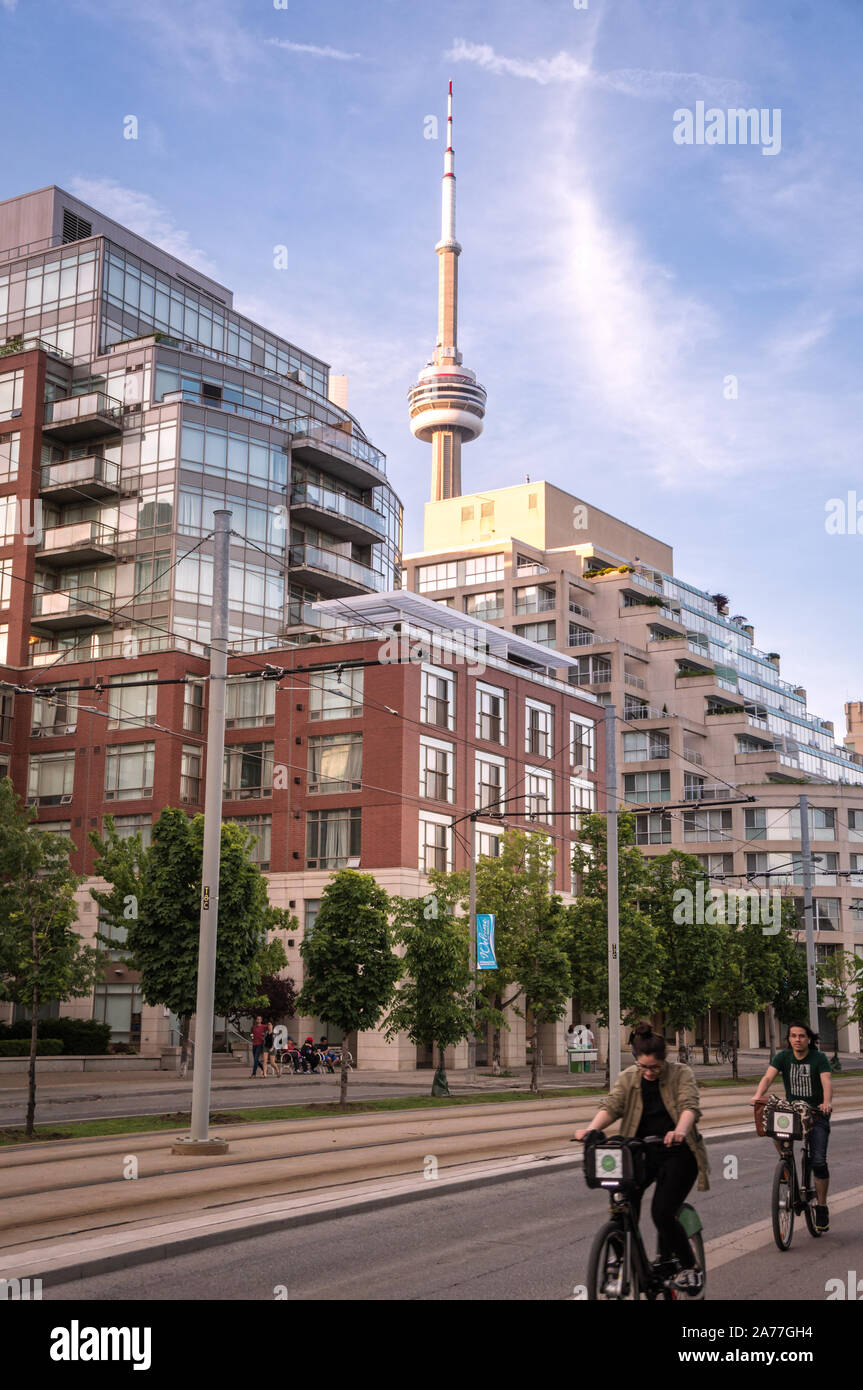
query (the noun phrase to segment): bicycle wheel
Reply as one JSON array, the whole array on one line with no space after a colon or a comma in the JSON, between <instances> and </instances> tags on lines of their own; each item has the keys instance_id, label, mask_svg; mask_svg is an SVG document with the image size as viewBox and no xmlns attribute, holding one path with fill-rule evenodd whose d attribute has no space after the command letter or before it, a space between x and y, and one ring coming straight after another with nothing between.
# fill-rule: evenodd
<instances>
[{"instance_id":1,"label":"bicycle wheel","mask_svg":"<svg viewBox=\"0 0 863 1390\"><path fill-rule=\"evenodd\" d=\"M690 1248L695 1259L696 1268L700 1270L703 1276L702 1288L699 1293L691 1295L685 1295L688 1301L695 1301L704 1300L706 1289L706 1263L703 1238L700 1230L689 1237Z\"/></svg>"},{"instance_id":2,"label":"bicycle wheel","mask_svg":"<svg viewBox=\"0 0 863 1390\"><path fill-rule=\"evenodd\" d=\"M625 1236L619 1225L610 1221L600 1229L593 1242L589 1258L587 1285L589 1301L639 1301L640 1289L636 1269L625 1269L626 1244ZM620 1292L608 1291L617 1288Z\"/></svg>"},{"instance_id":3,"label":"bicycle wheel","mask_svg":"<svg viewBox=\"0 0 863 1390\"><path fill-rule=\"evenodd\" d=\"M782 1251L789 1249L793 1233L795 1212L794 1207L796 1193L795 1172L793 1158L783 1159L778 1162L774 1175L772 1194L772 1216L774 1240L778 1248Z\"/></svg>"},{"instance_id":4,"label":"bicycle wheel","mask_svg":"<svg viewBox=\"0 0 863 1390\"><path fill-rule=\"evenodd\" d=\"M811 1167L807 1156L803 1158L803 1187L802 1198L804 1205L804 1216L809 1234L814 1238L819 1238L823 1233L815 1227L815 1206L817 1199L812 1186Z\"/></svg>"}]
</instances>

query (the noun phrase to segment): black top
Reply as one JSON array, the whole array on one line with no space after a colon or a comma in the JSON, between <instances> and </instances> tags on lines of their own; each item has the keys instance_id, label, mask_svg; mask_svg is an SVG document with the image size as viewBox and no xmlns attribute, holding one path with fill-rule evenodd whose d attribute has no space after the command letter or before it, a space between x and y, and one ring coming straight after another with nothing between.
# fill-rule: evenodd
<instances>
[{"instance_id":1,"label":"black top","mask_svg":"<svg viewBox=\"0 0 863 1390\"><path fill-rule=\"evenodd\" d=\"M642 1077L641 1082L643 1109L642 1117L636 1133L637 1138L643 1139L649 1136L663 1137L676 1127L664 1104L660 1093L658 1080L652 1080Z\"/></svg>"},{"instance_id":2,"label":"black top","mask_svg":"<svg viewBox=\"0 0 863 1390\"><path fill-rule=\"evenodd\" d=\"M273 1050L274 1042L274 1033L272 1029L269 1029L265 1037L264 1044L265 1051L269 1051Z\"/></svg>"}]
</instances>

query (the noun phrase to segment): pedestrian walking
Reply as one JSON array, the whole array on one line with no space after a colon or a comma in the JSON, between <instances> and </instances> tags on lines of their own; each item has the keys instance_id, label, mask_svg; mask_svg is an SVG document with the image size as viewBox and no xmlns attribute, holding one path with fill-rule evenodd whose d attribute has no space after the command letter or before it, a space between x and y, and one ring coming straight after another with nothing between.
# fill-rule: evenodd
<instances>
[{"instance_id":1,"label":"pedestrian walking","mask_svg":"<svg viewBox=\"0 0 863 1390\"><path fill-rule=\"evenodd\" d=\"M263 1070L262 1054L264 1049L264 1044L267 1033L267 1026L262 1022L262 1017L258 1016L252 1030L253 1070L250 1077L255 1078L259 1065Z\"/></svg>"},{"instance_id":2,"label":"pedestrian walking","mask_svg":"<svg viewBox=\"0 0 863 1390\"><path fill-rule=\"evenodd\" d=\"M276 1076L280 1078L281 1074L281 1068L276 1059L275 1046L274 1026L271 1021L267 1026L267 1030L264 1040L264 1058L263 1073L266 1078L267 1074L267 1066L270 1064Z\"/></svg>"}]
</instances>

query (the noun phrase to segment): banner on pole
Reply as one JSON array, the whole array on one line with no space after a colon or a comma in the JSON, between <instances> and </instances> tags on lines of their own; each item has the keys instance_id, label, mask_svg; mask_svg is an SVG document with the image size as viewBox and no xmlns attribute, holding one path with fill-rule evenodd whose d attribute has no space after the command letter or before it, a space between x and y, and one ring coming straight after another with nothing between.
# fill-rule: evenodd
<instances>
[{"instance_id":1,"label":"banner on pole","mask_svg":"<svg viewBox=\"0 0 863 1390\"><path fill-rule=\"evenodd\" d=\"M476 915L477 966L479 970L486 969L494 970L498 968L494 950L494 940L495 918L494 914L481 913Z\"/></svg>"}]
</instances>

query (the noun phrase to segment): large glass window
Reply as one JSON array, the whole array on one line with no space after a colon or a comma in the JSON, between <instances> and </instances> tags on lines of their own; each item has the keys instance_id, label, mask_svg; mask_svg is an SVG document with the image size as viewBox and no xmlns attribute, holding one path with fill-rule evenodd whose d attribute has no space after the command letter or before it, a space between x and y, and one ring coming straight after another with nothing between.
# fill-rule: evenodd
<instances>
[{"instance_id":1,"label":"large glass window","mask_svg":"<svg viewBox=\"0 0 863 1390\"><path fill-rule=\"evenodd\" d=\"M31 736L48 736L74 732L77 725L77 692L73 689L42 695L33 695L31 712Z\"/></svg>"},{"instance_id":2,"label":"large glass window","mask_svg":"<svg viewBox=\"0 0 863 1390\"><path fill-rule=\"evenodd\" d=\"M571 713L569 717L570 744L570 763L573 768L579 768L585 771L595 771L595 725L590 719Z\"/></svg>"},{"instance_id":3,"label":"large glass window","mask_svg":"<svg viewBox=\"0 0 863 1390\"><path fill-rule=\"evenodd\" d=\"M0 374L0 421L21 415L23 393L24 371L17 371Z\"/></svg>"},{"instance_id":4,"label":"large glass window","mask_svg":"<svg viewBox=\"0 0 863 1390\"><path fill-rule=\"evenodd\" d=\"M446 819L428 814L421 814L419 818L419 867L422 874L434 869L444 873L452 869L452 827Z\"/></svg>"},{"instance_id":5,"label":"large glass window","mask_svg":"<svg viewBox=\"0 0 863 1390\"><path fill-rule=\"evenodd\" d=\"M477 807L487 811L502 802L506 792L505 771L505 760L501 758L477 751L475 765L475 794ZM503 814L505 808L501 805L499 814Z\"/></svg>"},{"instance_id":6,"label":"large glass window","mask_svg":"<svg viewBox=\"0 0 863 1390\"><path fill-rule=\"evenodd\" d=\"M118 815L113 817L115 829L119 838L124 839L131 838L137 834L141 835L142 848L148 848L152 842L152 817L149 813L140 815Z\"/></svg>"},{"instance_id":7,"label":"large glass window","mask_svg":"<svg viewBox=\"0 0 863 1390\"><path fill-rule=\"evenodd\" d=\"M275 690L276 682L259 678L249 679L239 677L229 679L226 684L226 728L239 728L273 724L275 716Z\"/></svg>"},{"instance_id":8,"label":"large glass window","mask_svg":"<svg viewBox=\"0 0 863 1390\"><path fill-rule=\"evenodd\" d=\"M506 693L504 689L476 682L476 736L484 741L506 746Z\"/></svg>"},{"instance_id":9,"label":"large glass window","mask_svg":"<svg viewBox=\"0 0 863 1390\"><path fill-rule=\"evenodd\" d=\"M361 852L361 808L337 808L330 811L311 811L307 813L307 823L306 868L335 869L347 867L349 859L359 859Z\"/></svg>"},{"instance_id":10,"label":"large glass window","mask_svg":"<svg viewBox=\"0 0 863 1390\"><path fill-rule=\"evenodd\" d=\"M425 593L443 588L454 587L457 581L457 569L455 561L443 564L420 566L417 570L417 576L418 592Z\"/></svg>"},{"instance_id":11,"label":"large glass window","mask_svg":"<svg viewBox=\"0 0 863 1390\"><path fill-rule=\"evenodd\" d=\"M200 805L202 801L204 749L199 745L183 745L181 756L181 782L180 799L182 803L196 805Z\"/></svg>"},{"instance_id":12,"label":"large glass window","mask_svg":"<svg viewBox=\"0 0 863 1390\"><path fill-rule=\"evenodd\" d=\"M699 809L698 811L683 811L684 837L685 842L697 841L706 842L731 839L732 821L732 813L730 809L722 810Z\"/></svg>"},{"instance_id":13,"label":"large glass window","mask_svg":"<svg viewBox=\"0 0 863 1390\"><path fill-rule=\"evenodd\" d=\"M671 822L668 816L661 813L645 813L635 815L635 828L636 844L640 845L661 844L671 844Z\"/></svg>"},{"instance_id":14,"label":"large glass window","mask_svg":"<svg viewBox=\"0 0 863 1390\"><path fill-rule=\"evenodd\" d=\"M75 749L61 752L31 755L29 765L28 792L28 804L40 806L68 804L72 799L75 763Z\"/></svg>"},{"instance_id":15,"label":"large glass window","mask_svg":"<svg viewBox=\"0 0 863 1390\"><path fill-rule=\"evenodd\" d=\"M570 827L573 832L578 831L582 814L596 812L596 794L594 784L586 779L570 778Z\"/></svg>"},{"instance_id":16,"label":"large glass window","mask_svg":"<svg viewBox=\"0 0 863 1390\"><path fill-rule=\"evenodd\" d=\"M355 717L362 715L364 679L363 667L338 666L312 673L309 680L309 719L328 720Z\"/></svg>"},{"instance_id":17,"label":"large glass window","mask_svg":"<svg viewBox=\"0 0 863 1390\"><path fill-rule=\"evenodd\" d=\"M200 680L188 679L184 687L184 713L183 728L191 732L202 733L204 726L204 682Z\"/></svg>"},{"instance_id":18,"label":"large glass window","mask_svg":"<svg viewBox=\"0 0 863 1390\"><path fill-rule=\"evenodd\" d=\"M652 730L651 731L623 732L623 739L624 761L628 762L655 759L667 759L670 755L670 743L668 731Z\"/></svg>"},{"instance_id":19,"label":"large glass window","mask_svg":"<svg viewBox=\"0 0 863 1390\"><path fill-rule=\"evenodd\" d=\"M18 470L20 443L20 432L0 433L0 483L12 482L17 476Z\"/></svg>"},{"instance_id":20,"label":"large glass window","mask_svg":"<svg viewBox=\"0 0 863 1390\"><path fill-rule=\"evenodd\" d=\"M502 580L504 576L504 557L502 553L472 557L465 561L465 573L464 584L469 585L481 583L491 583Z\"/></svg>"},{"instance_id":21,"label":"large glass window","mask_svg":"<svg viewBox=\"0 0 863 1390\"><path fill-rule=\"evenodd\" d=\"M848 820L849 840L863 841L863 809L849 809L848 814Z\"/></svg>"},{"instance_id":22,"label":"large glass window","mask_svg":"<svg viewBox=\"0 0 863 1390\"><path fill-rule=\"evenodd\" d=\"M553 813L553 778L551 772L536 768L526 767L525 772L525 816L531 819L545 820Z\"/></svg>"},{"instance_id":23,"label":"large glass window","mask_svg":"<svg viewBox=\"0 0 863 1390\"><path fill-rule=\"evenodd\" d=\"M494 590L481 593L477 593L466 596L464 600L464 609L465 613L482 621L490 621L501 618L504 612L504 590Z\"/></svg>"},{"instance_id":24,"label":"large glass window","mask_svg":"<svg viewBox=\"0 0 863 1390\"><path fill-rule=\"evenodd\" d=\"M158 686L141 683L158 679L156 670L111 676L108 692L109 729L126 729L154 723L156 718Z\"/></svg>"},{"instance_id":25,"label":"large glass window","mask_svg":"<svg viewBox=\"0 0 863 1390\"><path fill-rule=\"evenodd\" d=\"M121 1042L136 1045L140 1043L141 1027L142 994L140 984L98 984L94 990L93 1017L96 1021L108 1023L111 1028L111 1041L117 1043Z\"/></svg>"},{"instance_id":26,"label":"large glass window","mask_svg":"<svg viewBox=\"0 0 863 1390\"><path fill-rule=\"evenodd\" d=\"M524 640L533 642L539 645L554 649L556 640L556 627L555 622L551 621L514 626L513 630L516 635Z\"/></svg>"},{"instance_id":27,"label":"large glass window","mask_svg":"<svg viewBox=\"0 0 863 1390\"><path fill-rule=\"evenodd\" d=\"M670 772L649 772L624 775L624 794L625 800L635 802L655 802L668 801L670 797Z\"/></svg>"},{"instance_id":28,"label":"large glass window","mask_svg":"<svg viewBox=\"0 0 863 1390\"><path fill-rule=\"evenodd\" d=\"M422 721L446 729L455 729L455 676L441 669L424 666L422 672Z\"/></svg>"},{"instance_id":29,"label":"large glass window","mask_svg":"<svg viewBox=\"0 0 863 1390\"><path fill-rule=\"evenodd\" d=\"M526 703L525 726L525 751L533 756L547 758L551 757L553 749L553 707L528 699Z\"/></svg>"},{"instance_id":30,"label":"large glass window","mask_svg":"<svg viewBox=\"0 0 863 1390\"><path fill-rule=\"evenodd\" d=\"M454 794L454 752L451 745L427 738L420 738L420 796L439 801L452 801Z\"/></svg>"},{"instance_id":31,"label":"large glass window","mask_svg":"<svg viewBox=\"0 0 863 1390\"><path fill-rule=\"evenodd\" d=\"M310 736L308 742L308 792L320 794L352 791L361 789L362 765L362 734L358 732L346 732L342 734Z\"/></svg>"},{"instance_id":32,"label":"large glass window","mask_svg":"<svg viewBox=\"0 0 863 1390\"><path fill-rule=\"evenodd\" d=\"M228 745L225 750L223 795L227 799L252 799L272 796L274 773L273 755L274 744L261 742Z\"/></svg>"},{"instance_id":33,"label":"large glass window","mask_svg":"<svg viewBox=\"0 0 863 1390\"><path fill-rule=\"evenodd\" d=\"M271 851L272 815L261 815L259 816L240 816L231 818L225 823L233 823L255 836L255 842L250 851L250 858L264 873L270 869Z\"/></svg>"},{"instance_id":34,"label":"large glass window","mask_svg":"<svg viewBox=\"0 0 863 1390\"><path fill-rule=\"evenodd\" d=\"M111 746L107 749L106 762L105 800L148 798L152 796L153 786L155 746L152 742Z\"/></svg>"}]
</instances>

